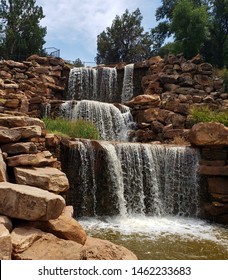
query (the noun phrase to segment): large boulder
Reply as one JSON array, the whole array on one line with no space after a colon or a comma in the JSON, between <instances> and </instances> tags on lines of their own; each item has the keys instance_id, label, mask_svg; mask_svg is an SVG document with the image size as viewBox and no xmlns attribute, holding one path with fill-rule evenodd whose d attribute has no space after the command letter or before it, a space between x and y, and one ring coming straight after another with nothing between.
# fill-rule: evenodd
<instances>
[{"instance_id":1,"label":"large boulder","mask_svg":"<svg viewBox=\"0 0 228 280\"><path fill-rule=\"evenodd\" d=\"M87 235L86 237L86 233L82 227L74 218L68 217L64 214L63 214L58 217L58 218L53 220L45 221L32 222L30 225L40 229L45 232L51 233L60 238L63 239L74 241L80 244L84 245L86 241Z\"/></svg>"},{"instance_id":2,"label":"large boulder","mask_svg":"<svg viewBox=\"0 0 228 280\"><path fill-rule=\"evenodd\" d=\"M7 167L0 149L0 182L8 181Z\"/></svg>"},{"instance_id":3,"label":"large boulder","mask_svg":"<svg viewBox=\"0 0 228 280\"><path fill-rule=\"evenodd\" d=\"M65 200L60 196L41 189L29 186L16 184L12 184L7 182L2 182L0 185L0 213L9 217L27 220L33 221L38 220L44 220L55 219L59 217L63 210L65 206Z\"/></svg>"},{"instance_id":4,"label":"large boulder","mask_svg":"<svg viewBox=\"0 0 228 280\"><path fill-rule=\"evenodd\" d=\"M9 155L28 154L36 154L37 152L37 146L32 142L16 142L18 143L13 143L5 144L1 146L2 151L8 154Z\"/></svg>"},{"instance_id":5,"label":"large boulder","mask_svg":"<svg viewBox=\"0 0 228 280\"><path fill-rule=\"evenodd\" d=\"M227 127L220 123L212 122L208 122L210 123L199 123L193 126L189 134L189 140L191 144L199 146L228 146L228 127Z\"/></svg>"},{"instance_id":6,"label":"large boulder","mask_svg":"<svg viewBox=\"0 0 228 280\"><path fill-rule=\"evenodd\" d=\"M132 252L124 247L119 245L117 245L109 241L91 237L88 237L82 251L82 258L85 260L137 260L137 256Z\"/></svg>"},{"instance_id":7,"label":"large boulder","mask_svg":"<svg viewBox=\"0 0 228 280\"><path fill-rule=\"evenodd\" d=\"M21 184L33 186L53 192L58 193L66 191L69 187L69 183L67 178L65 174L59 170L55 168L49 167L15 167L14 170L16 181L19 184Z\"/></svg>"},{"instance_id":8,"label":"large boulder","mask_svg":"<svg viewBox=\"0 0 228 280\"><path fill-rule=\"evenodd\" d=\"M4 225L0 223L0 260L9 260L11 259L12 249L12 245L11 238L10 234L8 230Z\"/></svg>"},{"instance_id":9,"label":"large boulder","mask_svg":"<svg viewBox=\"0 0 228 280\"><path fill-rule=\"evenodd\" d=\"M37 229L33 228L26 227L22 228L17 228L12 232L13 254L13 258L20 260L81 260L81 255L82 245L79 244L73 241L60 239L51 234L43 232Z\"/></svg>"},{"instance_id":10,"label":"large boulder","mask_svg":"<svg viewBox=\"0 0 228 280\"><path fill-rule=\"evenodd\" d=\"M17 141L21 138L21 134L20 131L17 131L6 127L0 126L0 144L13 142Z\"/></svg>"}]
</instances>

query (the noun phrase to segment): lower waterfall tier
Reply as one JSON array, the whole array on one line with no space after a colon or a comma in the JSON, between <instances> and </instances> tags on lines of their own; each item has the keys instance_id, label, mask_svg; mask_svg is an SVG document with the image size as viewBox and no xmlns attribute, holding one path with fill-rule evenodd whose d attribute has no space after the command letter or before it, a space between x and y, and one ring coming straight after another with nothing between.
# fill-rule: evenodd
<instances>
[{"instance_id":1,"label":"lower waterfall tier","mask_svg":"<svg viewBox=\"0 0 228 280\"><path fill-rule=\"evenodd\" d=\"M132 216L136 214L154 216L174 215L196 217L200 214L200 191L197 172L198 168L199 155L197 150L189 147L181 147L135 143L123 143L100 141L80 140L75 141L70 148L64 145L62 154L63 170L67 175L71 186L67 198L69 204L74 205L76 216L104 216L119 215L123 217Z\"/></svg>"}]
</instances>

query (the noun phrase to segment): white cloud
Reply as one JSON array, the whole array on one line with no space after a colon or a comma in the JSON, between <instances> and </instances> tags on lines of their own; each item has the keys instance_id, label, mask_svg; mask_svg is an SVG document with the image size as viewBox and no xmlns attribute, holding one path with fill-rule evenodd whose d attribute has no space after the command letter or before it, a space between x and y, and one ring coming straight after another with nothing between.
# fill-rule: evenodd
<instances>
[{"instance_id":1,"label":"white cloud","mask_svg":"<svg viewBox=\"0 0 228 280\"><path fill-rule=\"evenodd\" d=\"M127 8L131 13L138 7L139 7L144 18L143 11L147 13L150 18L151 14L151 28L153 25L155 9L157 7L160 1L140 0L93 0L47 0L37 0L35 4L42 6L45 17L41 23L43 26L47 26L47 36L46 38L47 44L51 43L51 44L55 43L62 46L65 45L66 50L73 51L73 48L81 47L88 56L95 57L96 53L96 39L98 35L110 25L117 14L121 16ZM72 59L74 59L79 56L73 56ZM68 52L64 55L70 55ZM83 52L81 48L79 52ZM152 8L154 4L155 8Z\"/></svg>"}]
</instances>

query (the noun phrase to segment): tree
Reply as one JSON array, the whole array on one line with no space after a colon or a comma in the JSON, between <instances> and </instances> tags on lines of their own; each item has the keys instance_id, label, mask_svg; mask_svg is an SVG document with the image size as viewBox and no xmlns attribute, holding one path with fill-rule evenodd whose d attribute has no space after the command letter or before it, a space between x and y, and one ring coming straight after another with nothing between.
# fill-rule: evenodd
<instances>
[{"instance_id":1,"label":"tree","mask_svg":"<svg viewBox=\"0 0 228 280\"><path fill-rule=\"evenodd\" d=\"M200 52L203 57L209 62L219 67L222 67L228 63L228 0L170 0L172 1L163 0L161 6L156 11L156 18L159 22L157 26L151 30L152 37L154 41L154 52L159 53L162 47L164 49L163 45L166 39L172 35L174 38L174 43L170 49L170 43L165 49L167 50L175 50L176 45L178 50L181 46L181 51L185 53L188 56L196 52Z\"/></svg>"},{"instance_id":2,"label":"tree","mask_svg":"<svg viewBox=\"0 0 228 280\"><path fill-rule=\"evenodd\" d=\"M199 53L204 43L208 37L209 17L206 6L195 5L192 1L187 0L183 0L178 2L173 11L172 20L170 26L171 31L174 35L175 41L179 43L182 47L182 51L187 58L191 58L198 53Z\"/></svg>"},{"instance_id":3,"label":"tree","mask_svg":"<svg viewBox=\"0 0 228 280\"><path fill-rule=\"evenodd\" d=\"M152 41L149 33L144 31L143 27L141 25L142 18L140 10L136 9L131 15L127 9L121 17L117 15L113 21L111 27L107 27L105 31L98 35L97 40L97 53L96 60L97 64L106 64L115 63L123 61L127 63L140 61L145 58L149 57L151 54L151 47Z\"/></svg>"},{"instance_id":4,"label":"tree","mask_svg":"<svg viewBox=\"0 0 228 280\"><path fill-rule=\"evenodd\" d=\"M46 34L46 27L41 27L39 24L40 20L44 17L42 7L36 6L35 4L35 0L0 0L0 48L2 56L6 59L10 59L20 60L34 53L39 54L42 52L42 49L45 42L44 38Z\"/></svg>"},{"instance_id":5,"label":"tree","mask_svg":"<svg viewBox=\"0 0 228 280\"><path fill-rule=\"evenodd\" d=\"M80 58L77 58L73 63L74 67L84 67L85 66L83 62L82 62Z\"/></svg>"}]
</instances>

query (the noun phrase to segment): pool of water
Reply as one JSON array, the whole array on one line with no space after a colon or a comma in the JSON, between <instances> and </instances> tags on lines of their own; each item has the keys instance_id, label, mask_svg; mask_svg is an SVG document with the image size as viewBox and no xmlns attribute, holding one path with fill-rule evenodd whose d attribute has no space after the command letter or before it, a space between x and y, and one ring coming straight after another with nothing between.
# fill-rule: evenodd
<instances>
[{"instance_id":1,"label":"pool of water","mask_svg":"<svg viewBox=\"0 0 228 280\"><path fill-rule=\"evenodd\" d=\"M224 260L228 259L228 228L216 224L212 224L199 219L176 217L155 217L136 216L128 218L113 217L91 218L84 218L79 220L89 236L105 239L128 248L137 255L138 259L143 260Z\"/></svg>"}]
</instances>

